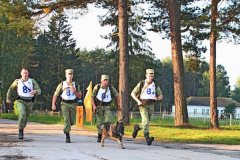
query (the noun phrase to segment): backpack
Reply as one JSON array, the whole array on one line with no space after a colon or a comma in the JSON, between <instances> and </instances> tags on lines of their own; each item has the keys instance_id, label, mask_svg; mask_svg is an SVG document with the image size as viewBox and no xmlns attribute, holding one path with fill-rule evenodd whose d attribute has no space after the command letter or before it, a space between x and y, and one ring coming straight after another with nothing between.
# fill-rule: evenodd
<instances>
[{"instance_id":1,"label":"backpack","mask_svg":"<svg viewBox=\"0 0 240 160\"><path fill-rule=\"evenodd\" d=\"M63 92L63 91L62 89L58 97L57 98L56 106L60 105L61 100L62 102L61 95ZM74 80L73 82L75 82L75 86L77 90L78 87L78 82L77 84ZM61 82L62 84L62 88L63 86L63 81ZM76 102L78 100L77 96L76 98Z\"/></svg>"},{"instance_id":2,"label":"backpack","mask_svg":"<svg viewBox=\"0 0 240 160\"><path fill-rule=\"evenodd\" d=\"M145 82L145 80L143 80L139 82L140 84L140 91L137 96L139 99L140 97L140 95L144 86ZM158 85L154 80L152 82L156 83L155 84L155 88L157 89Z\"/></svg>"},{"instance_id":3,"label":"backpack","mask_svg":"<svg viewBox=\"0 0 240 160\"><path fill-rule=\"evenodd\" d=\"M113 99L113 90L111 85L110 84L106 85L109 87L112 99L110 102L107 103L111 103ZM100 102L96 97L96 96L95 96L94 100L96 105L100 104ZM100 89L101 84L99 84L101 83L97 84L97 90L96 94L97 95Z\"/></svg>"}]
</instances>

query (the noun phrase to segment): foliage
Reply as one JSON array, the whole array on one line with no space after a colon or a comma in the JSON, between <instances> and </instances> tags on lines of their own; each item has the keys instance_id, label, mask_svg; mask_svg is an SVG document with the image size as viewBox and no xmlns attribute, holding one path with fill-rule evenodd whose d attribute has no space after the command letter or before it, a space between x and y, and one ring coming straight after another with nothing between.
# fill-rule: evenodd
<instances>
[{"instance_id":1,"label":"foliage","mask_svg":"<svg viewBox=\"0 0 240 160\"><path fill-rule=\"evenodd\" d=\"M236 88L232 91L231 96L232 99L238 102L240 102L240 87L234 87Z\"/></svg>"},{"instance_id":2,"label":"foliage","mask_svg":"<svg viewBox=\"0 0 240 160\"><path fill-rule=\"evenodd\" d=\"M55 90L58 84L64 80L65 69L70 68L74 69L74 73L79 73L78 70L79 63L78 65L75 60L76 58L75 52L76 54L76 44L75 40L71 37L72 33L70 30L71 27L67 24L67 20L65 15L59 13L53 15L49 25L49 31L45 31L37 37L35 46L36 50L35 54L31 58L32 62L33 61L37 63L31 67L31 71L42 89L42 93L38 100L36 105L37 109L50 109L52 97Z\"/></svg>"},{"instance_id":3,"label":"foliage","mask_svg":"<svg viewBox=\"0 0 240 160\"><path fill-rule=\"evenodd\" d=\"M226 114L230 114L234 115L237 111L236 109L237 109L236 103L232 103L228 104L226 107L225 105L224 112Z\"/></svg>"},{"instance_id":4,"label":"foliage","mask_svg":"<svg viewBox=\"0 0 240 160\"><path fill-rule=\"evenodd\" d=\"M29 62L29 57L34 50L33 45L32 34L27 31L19 35L17 30L15 29L7 29L3 27L0 26L0 81L2 81L2 95L6 95L8 89L11 84L14 80L20 76L19 74L22 67L27 67ZM1 17L0 15L0 23L8 24L13 23L11 22L15 20L10 21L6 16L2 15ZM1 99L5 100L5 96ZM15 95L12 96L16 97Z\"/></svg>"},{"instance_id":5,"label":"foliage","mask_svg":"<svg viewBox=\"0 0 240 160\"><path fill-rule=\"evenodd\" d=\"M218 65L216 69L216 73L217 81L216 79L217 92L217 96L220 97L230 97L230 93L229 78L227 76L227 72L223 66L222 65ZM202 84L204 91L204 96L209 96L210 94L210 84L209 77L210 79L209 71L205 71L202 75L202 79L200 79L200 83ZM199 90L199 94L202 94L201 89Z\"/></svg>"},{"instance_id":6,"label":"foliage","mask_svg":"<svg viewBox=\"0 0 240 160\"><path fill-rule=\"evenodd\" d=\"M129 54L135 55L136 54L144 54L148 55L153 56L152 49L149 45L150 41L146 35L146 31L142 28L144 28L146 24L144 20L142 18L143 9L139 6L132 4L129 0L128 3L128 13L127 11L128 17L128 40ZM103 0L96 4L96 8L97 7L109 10L107 11L109 12L105 15L99 15L99 21L102 27L108 25L113 26L112 32L107 35L103 35L102 38L109 39L111 40L110 44L106 47L113 47L115 51L119 50L119 36L118 15L118 8L117 1L113 1Z\"/></svg>"}]
</instances>

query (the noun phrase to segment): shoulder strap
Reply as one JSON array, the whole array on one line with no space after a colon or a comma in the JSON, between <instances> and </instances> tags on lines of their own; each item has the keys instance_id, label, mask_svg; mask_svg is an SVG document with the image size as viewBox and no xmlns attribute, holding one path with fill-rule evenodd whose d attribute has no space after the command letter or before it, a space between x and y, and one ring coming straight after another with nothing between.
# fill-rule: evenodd
<instances>
[{"instance_id":1,"label":"shoulder strap","mask_svg":"<svg viewBox=\"0 0 240 160\"><path fill-rule=\"evenodd\" d=\"M111 85L109 84L108 86L110 90L111 96L115 96L113 94L113 90Z\"/></svg>"},{"instance_id":2,"label":"shoulder strap","mask_svg":"<svg viewBox=\"0 0 240 160\"><path fill-rule=\"evenodd\" d=\"M105 99L108 88L108 85L107 87L104 94L102 99L99 105L99 109L100 108L103 101Z\"/></svg>"},{"instance_id":3,"label":"shoulder strap","mask_svg":"<svg viewBox=\"0 0 240 160\"><path fill-rule=\"evenodd\" d=\"M27 88L29 92L32 90L30 89L25 85L21 79L22 78L18 79L21 81L23 85Z\"/></svg>"},{"instance_id":4,"label":"shoulder strap","mask_svg":"<svg viewBox=\"0 0 240 160\"><path fill-rule=\"evenodd\" d=\"M140 89L141 91L144 85L145 81L146 80L141 80L143 81L140 81Z\"/></svg>"},{"instance_id":5,"label":"shoulder strap","mask_svg":"<svg viewBox=\"0 0 240 160\"><path fill-rule=\"evenodd\" d=\"M141 97L143 93L149 85L153 84L151 83L149 84L147 84L141 91L141 95L140 93L139 99ZM140 83L140 85L141 85L141 84Z\"/></svg>"},{"instance_id":6,"label":"shoulder strap","mask_svg":"<svg viewBox=\"0 0 240 160\"><path fill-rule=\"evenodd\" d=\"M68 87L62 90L62 92L63 92L71 87ZM74 80L71 84L71 85L74 84ZM76 85L76 81L75 84L76 89L77 89ZM63 86L63 81L62 83L62 88Z\"/></svg>"},{"instance_id":7,"label":"shoulder strap","mask_svg":"<svg viewBox=\"0 0 240 160\"><path fill-rule=\"evenodd\" d=\"M100 89L100 84L97 84L97 90L96 95L97 95Z\"/></svg>"}]
</instances>

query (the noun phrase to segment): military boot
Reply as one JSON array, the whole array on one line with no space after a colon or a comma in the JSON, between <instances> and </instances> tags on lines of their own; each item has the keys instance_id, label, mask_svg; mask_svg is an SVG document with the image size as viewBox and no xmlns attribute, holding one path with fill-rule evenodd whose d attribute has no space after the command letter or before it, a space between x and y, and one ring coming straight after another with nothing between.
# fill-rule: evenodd
<instances>
[{"instance_id":1,"label":"military boot","mask_svg":"<svg viewBox=\"0 0 240 160\"><path fill-rule=\"evenodd\" d=\"M135 138L136 138L138 131L141 130L140 126L139 125L135 125L134 128L134 132L133 130L132 137Z\"/></svg>"},{"instance_id":2,"label":"military boot","mask_svg":"<svg viewBox=\"0 0 240 160\"><path fill-rule=\"evenodd\" d=\"M23 139L23 130L19 130L19 134L18 137L19 139Z\"/></svg>"},{"instance_id":3,"label":"military boot","mask_svg":"<svg viewBox=\"0 0 240 160\"><path fill-rule=\"evenodd\" d=\"M101 142L102 136L103 135L98 133L98 137L97 142Z\"/></svg>"},{"instance_id":4,"label":"military boot","mask_svg":"<svg viewBox=\"0 0 240 160\"><path fill-rule=\"evenodd\" d=\"M151 145L154 140L154 137L149 137L149 133L145 133L144 135L148 146Z\"/></svg>"},{"instance_id":5,"label":"military boot","mask_svg":"<svg viewBox=\"0 0 240 160\"><path fill-rule=\"evenodd\" d=\"M66 143L71 143L70 137L69 133L65 133L66 135Z\"/></svg>"}]
</instances>

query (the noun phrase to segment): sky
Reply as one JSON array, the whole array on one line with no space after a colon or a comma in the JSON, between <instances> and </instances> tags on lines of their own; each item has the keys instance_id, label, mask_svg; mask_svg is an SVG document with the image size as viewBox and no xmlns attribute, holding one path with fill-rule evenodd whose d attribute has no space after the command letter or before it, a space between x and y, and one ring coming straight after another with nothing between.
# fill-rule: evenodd
<instances>
[{"instance_id":1,"label":"sky","mask_svg":"<svg viewBox=\"0 0 240 160\"><path fill-rule=\"evenodd\" d=\"M73 34L72 37L76 40L77 46L81 49L94 50L96 47L108 49L106 47L110 41L105 39L101 39L100 35L105 35L111 32L111 27L107 26L101 27L98 20L97 15L101 14L106 14L107 11L96 9L92 10L91 7L89 13L77 19L70 19L69 22L72 27L71 29ZM238 77L240 77L240 71L239 67L240 57L240 45L235 45L232 43L227 43L223 42L221 43L217 43L217 56L216 63L224 66L230 81L231 90L233 90L236 83ZM170 40L164 40L156 33L151 32L147 32L147 37L152 43L148 44L154 49L152 50L156 57L161 60L167 57L167 56L171 57L171 45ZM205 61L209 63L210 51L210 45L209 41L205 41L206 47L207 45L208 51L202 54L202 57L205 57Z\"/></svg>"}]
</instances>

